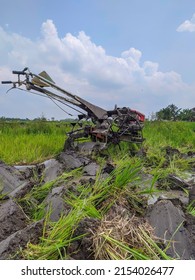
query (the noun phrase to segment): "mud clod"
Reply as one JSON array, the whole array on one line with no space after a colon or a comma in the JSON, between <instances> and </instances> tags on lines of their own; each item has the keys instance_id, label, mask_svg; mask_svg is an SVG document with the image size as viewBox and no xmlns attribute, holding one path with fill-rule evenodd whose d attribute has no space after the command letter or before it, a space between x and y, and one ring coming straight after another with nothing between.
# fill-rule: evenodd
<instances>
[{"instance_id":1,"label":"mud clod","mask_svg":"<svg viewBox=\"0 0 195 280\"><path fill-rule=\"evenodd\" d=\"M39 239L42 235L43 229L43 220L36 222L29 225L23 229L17 231L9 236L1 242L0 243L0 258L1 260L10 259L17 259L17 256L20 252L20 250L25 248L28 242L37 243ZM21 258L21 256L18 257Z\"/></svg>"},{"instance_id":2,"label":"mud clod","mask_svg":"<svg viewBox=\"0 0 195 280\"><path fill-rule=\"evenodd\" d=\"M24 183L24 179L25 179L19 171L15 168L7 165L1 161L0 162L0 193L5 194L7 194L16 189L16 188Z\"/></svg>"},{"instance_id":3,"label":"mud clod","mask_svg":"<svg viewBox=\"0 0 195 280\"><path fill-rule=\"evenodd\" d=\"M24 213L22 209L16 202L11 199L0 205L0 241L4 240L5 239L9 236L17 231L22 229L27 226L28 221L27 217Z\"/></svg>"},{"instance_id":4,"label":"mud clod","mask_svg":"<svg viewBox=\"0 0 195 280\"><path fill-rule=\"evenodd\" d=\"M150 224L155 230L155 235L162 240L165 246L169 245L167 252L171 257L176 258L180 257L182 259L190 259L192 255L190 240L190 235L188 231L184 226L186 219L183 211L179 208L174 206L172 202L168 200L161 200L154 205L150 208L147 214L147 218Z\"/></svg>"}]
</instances>

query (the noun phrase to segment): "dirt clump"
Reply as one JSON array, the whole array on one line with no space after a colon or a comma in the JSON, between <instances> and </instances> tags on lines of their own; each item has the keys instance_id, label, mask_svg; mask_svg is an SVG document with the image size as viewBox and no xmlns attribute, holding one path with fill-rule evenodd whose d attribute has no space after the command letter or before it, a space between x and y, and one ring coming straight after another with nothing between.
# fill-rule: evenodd
<instances>
[{"instance_id":1,"label":"dirt clump","mask_svg":"<svg viewBox=\"0 0 195 280\"><path fill-rule=\"evenodd\" d=\"M80 260L94 260L95 258L95 254L93 246L93 234L97 229L100 224L100 220L93 218L84 218L79 224L77 228L74 233L74 237L83 235L83 238L79 240L73 242L68 249L67 253L70 255L71 259Z\"/></svg>"},{"instance_id":2,"label":"dirt clump","mask_svg":"<svg viewBox=\"0 0 195 280\"><path fill-rule=\"evenodd\" d=\"M17 231L22 229L27 226L28 222L29 222L27 217L24 213L22 209L16 202L11 199L8 200L0 205L0 241L4 240L5 239L9 236Z\"/></svg>"},{"instance_id":3,"label":"dirt clump","mask_svg":"<svg viewBox=\"0 0 195 280\"><path fill-rule=\"evenodd\" d=\"M164 245L169 247L167 251L166 250L167 254L176 259L179 257L182 259L190 259L192 254L191 249L191 245L189 241L190 234L188 230L184 227L186 220L184 212L179 207L175 207L170 200L160 200L149 209L147 214L147 218L150 224L155 230L155 235L163 241Z\"/></svg>"},{"instance_id":4,"label":"dirt clump","mask_svg":"<svg viewBox=\"0 0 195 280\"><path fill-rule=\"evenodd\" d=\"M26 247L28 242L37 243L42 235L43 231L43 221L44 220L32 223L23 229L19 230L12 234L2 241L0 243L0 258L1 260L6 259L15 259L19 258L20 259L22 258L20 250Z\"/></svg>"},{"instance_id":5,"label":"dirt clump","mask_svg":"<svg viewBox=\"0 0 195 280\"><path fill-rule=\"evenodd\" d=\"M7 194L14 190L19 186L24 183L25 178L22 175L17 169L11 166L6 165L4 162L0 161L0 193L5 194Z\"/></svg>"}]
</instances>

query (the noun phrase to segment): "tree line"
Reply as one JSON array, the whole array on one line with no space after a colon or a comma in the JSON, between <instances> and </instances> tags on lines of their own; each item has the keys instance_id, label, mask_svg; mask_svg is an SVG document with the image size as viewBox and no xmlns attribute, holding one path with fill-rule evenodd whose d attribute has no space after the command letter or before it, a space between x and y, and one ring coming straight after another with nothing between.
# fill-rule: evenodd
<instances>
[{"instance_id":1,"label":"tree line","mask_svg":"<svg viewBox=\"0 0 195 280\"><path fill-rule=\"evenodd\" d=\"M172 104L164 108L163 108L159 111L154 114L153 118L159 120L164 120L181 121L195 121L195 107L191 109L186 109L178 108L176 105Z\"/></svg>"},{"instance_id":2,"label":"tree line","mask_svg":"<svg viewBox=\"0 0 195 280\"><path fill-rule=\"evenodd\" d=\"M195 107L191 109L186 109L178 108L176 105L172 104L171 104L155 113L152 113L150 120L160 120L179 121L195 121ZM25 119L15 118L9 118L2 116L1 118L0 116L0 121L31 121L27 118ZM42 113L41 117L36 118L32 121L47 121L47 120ZM63 119L65 120L60 120L63 121L72 121L72 119ZM54 121L55 119L56 118L52 117L51 120Z\"/></svg>"}]
</instances>

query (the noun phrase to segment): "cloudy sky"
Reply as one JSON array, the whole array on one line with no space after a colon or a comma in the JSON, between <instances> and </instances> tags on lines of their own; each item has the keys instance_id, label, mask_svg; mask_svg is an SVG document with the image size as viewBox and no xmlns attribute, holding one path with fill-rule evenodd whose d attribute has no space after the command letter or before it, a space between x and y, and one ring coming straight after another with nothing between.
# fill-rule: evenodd
<instances>
[{"instance_id":1,"label":"cloudy sky","mask_svg":"<svg viewBox=\"0 0 195 280\"><path fill-rule=\"evenodd\" d=\"M147 116L172 103L181 108L190 108L195 107L195 0L70 0L11 0L0 0L0 80L14 80L11 70L21 70L27 66L32 72L38 73L45 69L56 83L67 90L85 99L106 109L112 109L115 105L128 107L139 110ZM0 116L28 118L34 118L43 115L49 118L54 117L59 120L68 116L49 100L34 95L23 91L13 90L6 94L9 85L0 85Z\"/></svg>"}]
</instances>

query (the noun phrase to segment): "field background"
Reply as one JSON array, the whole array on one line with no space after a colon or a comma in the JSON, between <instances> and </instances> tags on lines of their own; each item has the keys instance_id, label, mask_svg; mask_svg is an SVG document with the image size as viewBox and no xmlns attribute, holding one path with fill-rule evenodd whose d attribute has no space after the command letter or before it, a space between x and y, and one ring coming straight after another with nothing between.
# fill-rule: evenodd
<instances>
[{"instance_id":1,"label":"field background","mask_svg":"<svg viewBox=\"0 0 195 280\"><path fill-rule=\"evenodd\" d=\"M45 121L40 120L36 121L0 121L0 159L10 165L39 163L46 159L54 157L62 151L67 132L73 128L69 122ZM145 139L142 147L147 153L148 160L152 163L157 163L162 160L163 154L164 153L163 148L168 147L176 148L182 153L186 153L195 151L195 122L183 122L161 121L149 121L144 124L143 135ZM132 145L122 145L122 152L126 153L128 149L137 149ZM110 154L114 153L115 157L117 157L117 151L121 155L121 151L114 148L110 148Z\"/></svg>"}]
</instances>

